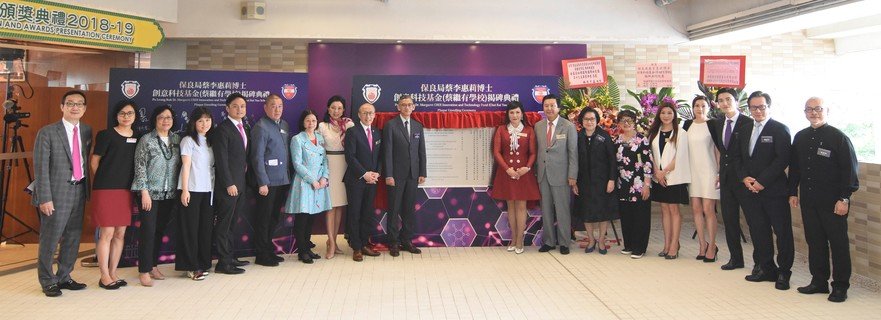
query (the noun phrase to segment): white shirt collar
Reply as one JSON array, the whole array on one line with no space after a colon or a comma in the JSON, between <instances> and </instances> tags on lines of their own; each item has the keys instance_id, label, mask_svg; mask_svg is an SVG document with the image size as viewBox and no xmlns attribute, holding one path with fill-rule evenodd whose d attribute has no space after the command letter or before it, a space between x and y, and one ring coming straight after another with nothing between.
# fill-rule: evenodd
<instances>
[{"instance_id":1,"label":"white shirt collar","mask_svg":"<svg viewBox=\"0 0 881 320\"><path fill-rule=\"evenodd\" d=\"M739 117L740 113L739 111L736 111L734 115L735 116L730 117L730 118L726 116L727 121L728 120L731 120L732 122L736 122Z\"/></svg>"},{"instance_id":2,"label":"white shirt collar","mask_svg":"<svg viewBox=\"0 0 881 320\"><path fill-rule=\"evenodd\" d=\"M559 122L559 121L561 117L559 114L555 119L555 120L552 121L548 119L549 126L550 125L552 125L556 127Z\"/></svg>"},{"instance_id":3,"label":"white shirt collar","mask_svg":"<svg viewBox=\"0 0 881 320\"><path fill-rule=\"evenodd\" d=\"M72 131L74 127L78 128L79 124L80 123L75 124L71 123L66 120L62 118L62 122L64 126L67 131L72 132Z\"/></svg>"},{"instance_id":4,"label":"white shirt collar","mask_svg":"<svg viewBox=\"0 0 881 320\"><path fill-rule=\"evenodd\" d=\"M405 118L401 115L398 116L403 120L401 121L409 121L412 119L408 118Z\"/></svg>"},{"instance_id":5,"label":"white shirt collar","mask_svg":"<svg viewBox=\"0 0 881 320\"><path fill-rule=\"evenodd\" d=\"M233 124L233 125L237 127L239 123L243 123L242 122L241 120L236 120L228 116L228 118Z\"/></svg>"},{"instance_id":6,"label":"white shirt collar","mask_svg":"<svg viewBox=\"0 0 881 320\"><path fill-rule=\"evenodd\" d=\"M761 125L763 128L770 119L770 117L766 117L765 120L761 121L754 121L754 125L756 123L762 124Z\"/></svg>"}]
</instances>

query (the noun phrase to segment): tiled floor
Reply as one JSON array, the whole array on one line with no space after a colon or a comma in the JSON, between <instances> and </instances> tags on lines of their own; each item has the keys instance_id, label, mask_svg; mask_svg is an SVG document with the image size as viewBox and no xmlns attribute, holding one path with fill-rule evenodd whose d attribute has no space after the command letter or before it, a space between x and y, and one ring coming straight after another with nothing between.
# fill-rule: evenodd
<instances>
[{"instance_id":1,"label":"tiled floor","mask_svg":"<svg viewBox=\"0 0 881 320\"><path fill-rule=\"evenodd\" d=\"M652 255L636 261L619 254L619 249L613 246L608 255L584 254L580 249L565 257L557 253L538 253L534 247L521 256L506 252L503 248L425 248L422 255L403 254L397 259L385 254L378 258L366 257L363 263L352 262L350 252L331 260L319 260L313 265L304 265L291 256L279 267L246 266L246 274L234 276L212 274L206 281L196 282L183 278L169 264L160 267L170 279L156 282L152 289L137 285L136 268L127 268L121 272L132 284L115 292L97 288L97 269L76 267L73 278L90 285L86 291L65 291L61 298L46 298L40 293L34 269L0 276L0 312L4 319L103 319L174 319L212 318L218 319L632 319L877 319L881 313L881 294L858 287L851 288L847 303L835 304L826 301L826 295L800 295L793 288L807 283L809 277L804 259L797 259L792 282L793 290L776 291L771 283L750 283L743 280L747 270L720 271L721 262L709 264L693 260L697 243L683 236L680 259L669 261ZM654 229L650 252L659 249L661 232ZM2 248L0 255L8 255L10 251ZM317 235L315 243L325 243ZM719 258L728 259L724 250ZM744 251L752 252L748 244Z\"/></svg>"}]
</instances>

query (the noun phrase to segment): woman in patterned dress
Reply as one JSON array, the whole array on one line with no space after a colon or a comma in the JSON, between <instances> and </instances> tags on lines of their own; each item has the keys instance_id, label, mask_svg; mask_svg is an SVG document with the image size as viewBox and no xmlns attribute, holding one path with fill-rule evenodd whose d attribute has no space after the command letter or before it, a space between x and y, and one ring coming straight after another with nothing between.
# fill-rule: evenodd
<instances>
[{"instance_id":1,"label":"woman in patterned dress","mask_svg":"<svg viewBox=\"0 0 881 320\"><path fill-rule=\"evenodd\" d=\"M651 203L649 202L653 162L649 139L635 131L636 114L628 110L620 111L617 117L620 133L616 141L617 150L616 155L618 174L617 184L624 248L621 253L630 256L634 259L642 258L646 251L651 227Z\"/></svg>"},{"instance_id":2,"label":"woman in patterned dress","mask_svg":"<svg viewBox=\"0 0 881 320\"><path fill-rule=\"evenodd\" d=\"M328 191L329 181L329 173L326 152L322 146L324 139L321 134L316 131L318 121L314 111L306 109L302 114L299 121L300 133L293 137L290 142L291 162L295 169L295 173L288 199L285 205L285 212L295 215L294 229L298 251L298 259L304 263L309 264L313 263L313 259L317 259L321 257L310 250L310 242L313 216L331 209L330 195Z\"/></svg>"}]
</instances>

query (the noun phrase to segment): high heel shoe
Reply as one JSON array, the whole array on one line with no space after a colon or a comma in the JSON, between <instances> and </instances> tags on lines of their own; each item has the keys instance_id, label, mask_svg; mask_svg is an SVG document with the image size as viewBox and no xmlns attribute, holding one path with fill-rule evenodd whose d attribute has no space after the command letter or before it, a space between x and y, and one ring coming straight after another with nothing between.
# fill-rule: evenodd
<instances>
[{"instance_id":1,"label":"high heel shoe","mask_svg":"<svg viewBox=\"0 0 881 320\"><path fill-rule=\"evenodd\" d=\"M586 247L584 252L587 253L591 253L595 250L597 246L597 242L594 242L593 245Z\"/></svg>"},{"instance_id":2,"label":"high heel shoe","mask_svg":"<svg viewBox=\"0 0 881 320\"><path fill-rule=\"evenodd\" d=\"M666 251L662 251L658 253L658 256L661 257L666 257L668 252Z\"/></svg>"},{"instance_id":3,"label":"high heel shoe","mask_svg":"<svg viewBox=\"0 0 881 320\"><path fill-rule=\"evenodd\" d=\"M678 257L678 252L681 247L677 241L677 249L676 254L672 254L672 255L668 253L668 254L664 256L665 259L670 260L677 259Z\"/></svg>"},{"instance_id":4,"label":"high heel shoe","mask_svg":"<svg viewBox=\"0 0 881 320\"><path fill-rule=\"evenodd\" d=\"M105 289L110 290L114 290L119 289L121 285L120 285L119 281L113 281L109 284L105 285L99 278L99 287Z\"/></svg>"},{"instance_id":5,"label":"high heel shoe","mask_svg":"<svg viewBox=\"0 0 881 320\"><path fill-rule=\"evenodd\" d=\"M699 251L704 253L700 253L698 254L700 255L696 256L696 260L702 260L706 258L706 250L710 249L709 248L709 243L707 242L705 242L707 246L707 247L702 250Z\"/></svg>"},{"instance_id":6,"label":"high heel shoe","mask_svg":"<svg viewBox=\"0 0 881 320\"><path fill-rule=\"evenodd\" d=\"M703 262L707 263L711 263L716 262L718 256L719 248L720 247L716 246L715 251L713 258L706 258L706 256L703 260Z\"/></svg>"}]
</instances>

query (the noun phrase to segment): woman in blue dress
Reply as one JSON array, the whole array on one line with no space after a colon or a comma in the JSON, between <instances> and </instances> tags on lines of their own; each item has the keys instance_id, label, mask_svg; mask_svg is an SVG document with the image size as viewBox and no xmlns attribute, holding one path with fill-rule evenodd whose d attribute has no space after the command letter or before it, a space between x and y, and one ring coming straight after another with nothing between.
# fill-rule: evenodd
<instances>
[{"instance_id":1,"label":"woman in blue dress","mask_svg":"<svg viewBox=\"0 0 881 320\"><path fill-rule=\"evenodd\" d=\"M329 178L328 162L325 150L322 146L325 140L316 130L318 122L314 111L306 109L302 114L299 123L300 133L293 137L290 143L291 161L295 169L295 173L288 199L285 205L285 212L295 214L294 229L298 251L298 259L304 263L311 264L314 259L320 259L319 255L311 251L310 242L313 216L331 209L330 196L328 192Z\"/></svg>"}]
</instances>

